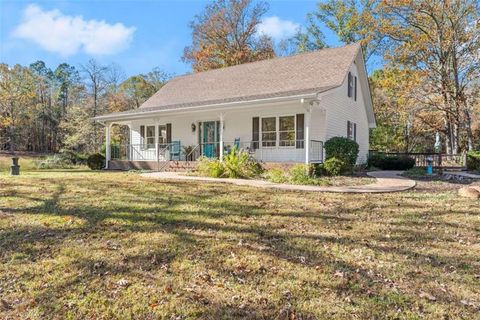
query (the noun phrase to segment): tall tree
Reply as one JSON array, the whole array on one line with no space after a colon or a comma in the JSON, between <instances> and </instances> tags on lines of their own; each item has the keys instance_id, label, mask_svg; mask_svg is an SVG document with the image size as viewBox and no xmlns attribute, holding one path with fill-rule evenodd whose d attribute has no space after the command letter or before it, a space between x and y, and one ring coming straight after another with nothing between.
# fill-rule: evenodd
<instances>
[{"instance_id":1,"label":"tall tree","mask_svg":"<svg viewBox=\"0 0 480 320\"><path fill-rule=\"evenodd\" d=\"M369 61L372 56L380 53L379 50L382 46L384 37L381 33L378 27L378 15L376 10L379 0L326 0L318 3L316 11L307 14L307 28L295 36L298 44L297 49L298 52L315 50L320 49L326 46L323 40L324 36L321 27L324 25L336 34L340 41L346 44L361 42L365 60Z\"/></svg>"},{"instance_id":2,"label":"tall tree","mask_svg":"<svg viewBox=\"0 0 480 320\"><path fill-rule=\"evenodd\" d=\"M5 64L0 64L0 132L3 138L0 143L8 147L13 154L17 148L17 144L26 144L22 130L30 123L29 114L29 106L34 105L36 93L34 77L30 69L17 65L11 68Z\"/></svg>"},{"instance_id":3,"label":"tall tree","mask_svg":"<svg viewBox=\"0 0 480 320\"><path fill-rule=\"evenodd\" d=\"M270 58L275 55L272 41L269 37L257 34L257 29L262 17L267 11L268 7L265 2L254 2L250 0L216 0L206 6L203 12L195 17L190 26L192 30L192 44L184 49L183 61L190 63L195 72L224 67Z\"/></svg>"},{"instance_id":4,"label":"tall tree","mask_svg":"<svg viewBox=\"0 0 480 320\"><path fill-rule=\"evenodd\" d=\"M35 114L33 116L37 125L34 128L28 135L32 143L38 147L40 147L35 151L47 152L56 148L56 139L58 120L59 116L54 101L55 84L54 77L52 70L46 66L43 61L37 61L29 65L30 69L35 78L36 86L36 102L34 110Z\"/></svg>"},{"instance_id":5,"label":"tall tree","mask_svg":"<svg viewBox=\"0 0 480 320\"><path fill-rule=\"evenodd\" d=\"M60 103L62 111L62 114L65 114L67 107L70 102L70 93L71 87L77 85L80 81L80 77L78 72L75 67L70 65L66 63L62 63L58 65L54 72L55 79L58 85L58 103Z\"/></svg>"},{"instance_id":6,"label":"tall tree","mask_svg":"<svg viewBox=\"0 0 480 320\"><path fill-rule=\"evenodd\" d=\"M480 49L480 28L479 3L474 0L454 0L450 1L436 0L429 1L399 0L383 1L379 6L382 17L381 31L389 38L389 50L386 54L386 58L418 71L423 75L424 80L417 96L417 104L424 106L424 110L435 111L443 117L443 127L441 131L444 137L447 153L457 153L461 147L462 140L468 140L466 148L471 149L473 145L473 136L471 124L473 102L478 99L478 93L474 90L480 76L478 53Z\"/></svg>"},{"instance_id":7,"label":"tall tree","mask_svg":"<svg viewBox=\"0 0 480 320\"><path fill-rule=\"evenodd\" d=\"M109 70L110 70L108 66L101 65L100 63L93 59L90 59L87 64L81 66L81 70L85 76L88 89L89 89L91 104L91 111L90 116L95 117L100 114L103 110L104 106L101 101L107 89L110 84L108 76ZM99 124L93 124L93 142L94 146L98 146L100 140L99 129Z\"/></svg>"},{"instance_id":8,"label":"tall tree","mask_svg":"<svg viewBox=\"0 0 480 320\"><path fill-rule=\"evenodd\" d=\"M296 33L292 38L281 41L280 48L286 55L290 55L299 53L303 53L321 49L328 47L327 43L325 41L325 36L320 27L316 22L314 18L314 15L310 13L311 14L307 14L307 19L306 26L304 30L300 29Z\"/></svg>"},{"instance_id":9,"label":"tall tree","mask_svg":"<svg viewBox=\"0 0 480 320\"><path fill-rule=\"evenodd\" d=\"M318 4L318 10L310 14L323 23L337 35L340 41L344 43L349 44L357 42L361 43L364 53L365 61L369 61L372 56L379 53L383 42L384 36L380 31L378 27L379 24L377 8L379 0L329 0Z\"/></svg>"},{"instance_id":10,"label":"tall tree","mask_svg":"<svg viewBox=\"0 0 480 320\"><path fill-rule=\"evenodd\" d=\"M138 108L144 102L159 90L168 80L170 76L158 68L154 68L152 71L146 74L141 74L130 77L123 82L120 86L120 91L124 93L127 97L131 99L132 103L131 107Z\"/></svg>"},{"instance_id":11,"label":"tall tree","mask_svg":"<svg viewBox=\"0 0 480 320\"><path fill-rule=\"evenodd\" d=\"M370 82L377 125L372 131L370 140L371 148L376 150L396 152L400 151L405 152L413 152L411 151L423 152L430 151L433 147L433 138L440 127L439 122L439 118L434 114L421 110L417 104L416 93L418 87L422 86L422 77L420 73L409 69L403 69L396 67L386 67L383 69L375 70L370 78Z\"/></svg>"}]
</instances>

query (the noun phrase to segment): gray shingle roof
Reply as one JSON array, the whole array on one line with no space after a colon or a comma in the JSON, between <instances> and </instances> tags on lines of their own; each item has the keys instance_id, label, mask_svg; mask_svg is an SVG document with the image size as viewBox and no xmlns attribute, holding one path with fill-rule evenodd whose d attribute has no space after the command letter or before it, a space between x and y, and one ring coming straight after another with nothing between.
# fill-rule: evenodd
<instances>
[{"instance_id":1,"label":"gray shingle roof","mask_svg":"<svg viewBox=\"0 0 480 320\"><path fill-rule=\"evenodd\" d=\"M359 43L337 48L329 48L293 56L276 58L229 67L175 77L171 80L137 109L116 114L120 115L141 113L149 111L175 110L181 108L271 98L322 92L341 85L344 79L349 67L354 60L360 48Z\"/></svg>"}]
</instances>

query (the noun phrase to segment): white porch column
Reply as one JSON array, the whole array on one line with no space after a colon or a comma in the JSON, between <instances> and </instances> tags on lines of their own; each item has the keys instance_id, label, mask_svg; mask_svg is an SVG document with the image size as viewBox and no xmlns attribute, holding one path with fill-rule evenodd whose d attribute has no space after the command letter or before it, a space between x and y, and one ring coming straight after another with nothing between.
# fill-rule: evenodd
<instances>
[{"instance_id":1,"label":"white porch column","mask_svg":"<svg viewBox=\"0 0 480 320\"><path fill-rule=\"evenodd\" d=\"M308 106L306 109L305 118L305 139L304 144L305 142L305 163L309 165L310 159L310 129L311 115L311 111L312 107Z\"/></svg>"},{"instance_id":2,"label":"white porch column","mask_svg":"<svg viewBox=\"0 0 480 320\"><path fill-rule=\"evenodd\" d=\"M223 161L223 155L224 151L223 144L223 133L224 119L224 115L222 112L220 115L220 134L219 132L220 138L219 153L220 161Z\"/></svg>"},{"instance_id":3,"label":"white porch column","mask_svg":"<svg viewBox=\"0 0 480 320\"><path fill-rule=\"evenodd\" d=\"M111 144L110 146L111 140L110 133L111 123L108 123L107 121L105 128L106 132L105 137L106 135L106 146L105 155L106 160L105 169L108 169L109 163L109 162L111 159Z\"/></svg>"},{"instance_id":4,"label":"white porch column","mask_svg":"<svg viewBox=\"0 0 480 320\"><path fill-rule=\"evenodd\" d=\"M154 137L155 145L155 159L158 163L159 159L159 143L158 139L159 135L158 128L159 130L159 126L157 122L155 122L155 128L154 133L155 131L155 139Z\"/></svg>"},{"instance_id":5,"label":"white porch column","mask_svg":"<svg viewBox=\"0 0 480 320\"><path fill-rule=\"evenodd\" d=\"M132 141L132 125L130 124L126 125L128 126L129 136L128 143L126 147L127 149L125 153L126 153L127 160L132 160L132 145L131 147Z\"/></svg>"}]
</instances>

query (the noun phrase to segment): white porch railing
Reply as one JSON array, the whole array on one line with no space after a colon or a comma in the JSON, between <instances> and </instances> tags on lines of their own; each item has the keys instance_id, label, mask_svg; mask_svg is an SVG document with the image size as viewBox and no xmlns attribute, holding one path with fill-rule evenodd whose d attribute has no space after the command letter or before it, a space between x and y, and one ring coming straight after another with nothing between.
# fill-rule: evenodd
<instances>
[{"instance_id":1,"label":"white porch railing","mask_svg":"<svg viewBox=\"0 0 480 320\"><path fill-rule=\"evenodd\" d=\"M161 162L174 160L185 161L196 161L202 156L213 158L220 158L221 142L204 143L192 146L182 147L179 142L165 144L151 144L147 145L143 144L110 145L110 150L111 160L146 161L157 161ZM306 157L305 140L273 141L223 141L223 153L226 154L234 148L247 152L255 159L262 162L305 162ZM309 151L309 162L314 163L319 163L323 161L323 141L311 140Z\"/></svg>"}]
</instances>

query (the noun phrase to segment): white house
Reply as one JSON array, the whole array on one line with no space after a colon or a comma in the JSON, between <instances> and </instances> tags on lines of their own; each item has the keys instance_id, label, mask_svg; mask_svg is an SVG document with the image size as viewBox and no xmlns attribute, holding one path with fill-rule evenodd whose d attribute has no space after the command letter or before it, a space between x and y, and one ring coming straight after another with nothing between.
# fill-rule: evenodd
<instances>
[{"instance_id":1,"label":"white house","mask_svg":"<svg viewBox=\"0 0 480 320\"><path fill-rule=\"evenodd\" d=\"M247 151L254 157L264 162L301 163L323 162L323 142L334 136L344 136L357 141L360 147L358 163L365 162L369 146L369 128L375 127L371 96L360 44L354 44L343 47L330 48L288 57L277 58L175 77L136 110L103 115L94 118L106 126L106 145L110 146L110 129L112 125L125 125L130 129L129 145L106 149L107 168L149 168L161 170L170 161L194 161L201 156L222 158L224 153L234 146Z\"/></svg>"}]
</instances>

